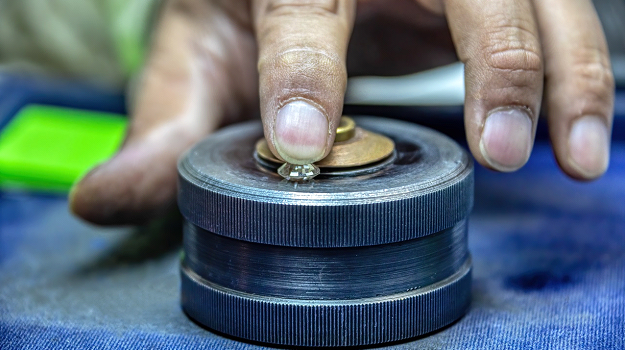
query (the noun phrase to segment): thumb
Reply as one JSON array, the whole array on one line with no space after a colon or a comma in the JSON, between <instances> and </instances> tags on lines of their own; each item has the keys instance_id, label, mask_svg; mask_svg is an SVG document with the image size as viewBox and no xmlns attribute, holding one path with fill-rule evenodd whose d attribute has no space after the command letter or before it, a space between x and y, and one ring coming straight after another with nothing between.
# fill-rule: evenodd
<instances>
[{"instance_id":1,"label":"thumb","mask_svg":"<svg viewBox=\"0 0 625 350\"><path fill-rule=\"evenodd\" d=\"M349 38L353 25L355 10L355 1L294 1L256 0L253 7L254 21L259 49L259 72L261 113L266 137L271 150L289 163L304 164L320 160L330 152L342 111L347 78L345 60Z\"/></svg>"},{"instance_id":2,"label":"thumb","mask_svg":"<svg viewBox=\"0 0 625 350\"><path fill-rule=\"evenodd\" d=\"M70 192L70 209L80 217L97 224L135 224L144 222L175 205L177 176L176 164L178 156L205 135L216 128L222 117L222 98L209 91L209 84L219 84L214 80L225 80L218 73L207 74L205 66L198 61L197 46L192 45L198 33L196 26L185 12L170 4L164 11L150 58L144 71L128 136L122 149L112 159L91 171Z\"/></svg>"}]
</instances>

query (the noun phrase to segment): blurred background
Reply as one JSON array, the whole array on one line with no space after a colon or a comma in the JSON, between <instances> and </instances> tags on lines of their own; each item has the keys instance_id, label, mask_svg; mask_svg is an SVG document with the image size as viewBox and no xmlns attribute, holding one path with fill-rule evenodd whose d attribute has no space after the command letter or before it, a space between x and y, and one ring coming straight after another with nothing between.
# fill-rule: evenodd
<instances>
[{"instance_id":1,"label":"blurred background","mask_svg":"<svg viewBox=\"0 0 625 350\"><path fill-rule=\"evenodd\" d=\"M64 192L88 169L110 156L122 142L127 122L124 117L132 100L133 87L145 58L150 39L150 32L158 15L161 0L91 0L87 1L65 0L50 1L30 0L0 0L0 187L5 188L23 188ZM464 89L462 64L458 63L432 70L401 77L351 77L346 96L345 114L371 114L410 120L441 130L462 140L462 109ZM625 34L625 0L594 0L595 5L603 24L609 45L617 86L615 134L620 133L621 118L625 113ZM539 138L546 136L543 126L539 126ZM71 114L62 108L72 108Z\"/></svg>"},{"instance_id":2,"label":"blurred background","mask_svg":"<svg viewBox=\"0 0 625 350\"><path fill-rule=\"evenodd\" d=\"M67 0L48 1L32 0L0 0L0 187L32 189L42 191L67 191L73 182L94 165L108 158L122 142L127 122L125 116L132 99L136 78L140 73L148 48L151 30L157 18L161 0L91 0L87 1ZM464 94L463 65L458 63L427 71L400 77L350 77L346 99L345 114L370 114L410 120L438 129L461 140L463 135L462 108ZM625 0L594 0L595 5L604 27L610 49L617 86L615 138L621 134L621 121L625 113ZM539 139L547 136L542 122L538 132Z\"/></svg>"}]
</instances>

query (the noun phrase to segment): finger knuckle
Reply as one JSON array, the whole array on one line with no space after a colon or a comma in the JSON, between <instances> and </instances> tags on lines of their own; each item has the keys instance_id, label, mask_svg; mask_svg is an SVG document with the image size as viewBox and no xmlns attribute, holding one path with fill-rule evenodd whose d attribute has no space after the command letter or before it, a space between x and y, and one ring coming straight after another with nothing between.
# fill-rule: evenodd
<instances>
[{"instance_id":1,"label":"finger knuckle","mask_svg":"<svg viewBox=\"0 0 625 350\"><path fill-rule=\"evenodd\" d=\"M322 50L307 48L292 48L261 62L260 69L261 96L266 96L268 91L273 91L274 96L277 96L278 100L285 101L295 97L304 97L325 106L331 101L341 98L346 86L347 78L346 68L340 59Z\"/></svg>"},{"instance_id":2,"label":"finger knuckle","mask_svg":"<svg viewBox=\"0 0 625 350\"><path fill-rule=\"evenodd\" d=\"M512 72L527 72L534 73L542 71L542 60L539 55L539 54L532 50L527 48L510 47L490 52L487 57L487 63L490 68L500 70Z\"/></svg>"},{"instance_id":3,"label":"finger knuckle","mask_svg":"<svg viewBox=\"0 0 625 350\"><path fill-rule=\"evenodd\" d=\"M486 64L493 69L514 72L532 72L530 73L542 72L543 68L540 46L536 36L532 30L528 29L529 24L525 23L517 23L515 24L501 24L493 26L490 32L485 36L485 40L482 48L485 56Z\"/></svg>"},{"instance_id":4,"label":"finger knuckle","mask_svg":"<svg viewBox=\"0 0 625 350\"><path fill-rule=\"evenodd\" d=\"M307 80L332 82L346 80L346 67L342 60L338 57L323 50L312 48L292 48L277 55L275 62L278 66L286 70L290 71L292 76L297 77L298 81L302 81Z\"/></svg>"},{"instance_id":5,"label":"finger knuckle","mask_svg":"<svg viewBox=\"0 0 625 350\"><path fill-rule=\"evenodd\" d=\"M593 92L598 95L603 95L609 93L613 90L615 85L613 73L610 67L608 55L603 51L595 48L579 49L573 58L572 73L578 81L578 85L580 85L585 89Z\"/></svg>"}]
</instances>

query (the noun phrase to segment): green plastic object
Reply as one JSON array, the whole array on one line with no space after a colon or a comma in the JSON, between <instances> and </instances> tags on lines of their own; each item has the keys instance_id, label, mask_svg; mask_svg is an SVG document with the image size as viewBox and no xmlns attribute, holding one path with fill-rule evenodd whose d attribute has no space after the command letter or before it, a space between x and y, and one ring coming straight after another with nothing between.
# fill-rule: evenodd
<instances>
[{"instance_id":1,"label":"green plastic object","mask_svg":"<svg viewBox=\"0 0 625 350\"><path fill-rule=\"evenodd\" d=\"M121 115L92 111L37 105L29 105L21 110L0 133L0 188L5 189L23 189L50 192L67 192L75 182L94 166L104 161L113 155L122 143L128 123L127 118Z\"/></svg>"}]
</instances>

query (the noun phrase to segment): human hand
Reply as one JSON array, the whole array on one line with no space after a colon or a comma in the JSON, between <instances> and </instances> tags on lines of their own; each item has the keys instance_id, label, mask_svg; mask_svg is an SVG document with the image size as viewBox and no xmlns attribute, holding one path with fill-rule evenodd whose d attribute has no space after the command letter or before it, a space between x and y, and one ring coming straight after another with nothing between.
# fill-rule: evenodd
<instances>
[{"instance_id":1,"label":"human hand","mask_svg":"<svg viewBox=\"0 0 625 350\"><path fill-rule=\"evenodd\" d=\"M84 219L101 224L138 223L158 215L176 202L176 160L184 150L221 125L250 117L259 104L266 137L272 150L291 163L309 163L323 158L330 150L342 110L347 74L402 74L454 61L456 56L465 63L465 120L468 144L477 161L495 170L514 171L525 164L531 151L538 116L544 95L554 153L564 172L576 179L593 179L601 175L608 166L614 86L604 34L590 0L383 0L339 1L239 0L235 1L171 0L166 3L156 34L151 54L144 71L128 137L121 151L109 161L90 172L73 190L70 196L72 210Z\"/></svg>"}]
</instances>

